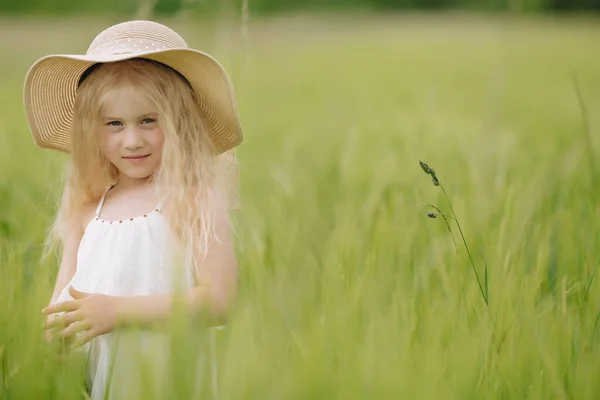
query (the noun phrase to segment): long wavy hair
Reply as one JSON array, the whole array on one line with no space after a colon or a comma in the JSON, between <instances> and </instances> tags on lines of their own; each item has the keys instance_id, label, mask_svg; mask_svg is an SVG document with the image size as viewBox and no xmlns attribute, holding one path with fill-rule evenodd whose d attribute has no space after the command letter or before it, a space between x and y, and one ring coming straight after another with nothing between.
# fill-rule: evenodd
<instances>
[{"instance_id":1,"label":"long wavy hair","mask_svg":"<svg viewBox=\"0 0 600 400\"><path fill-rule=\"evenodd\" d=\"M48 239L48 248L53 249L63 241L71 223L83 206L92 203L97 203L106 190L118 181L118 171L103 154L99 132L103 105L112 98L116 88L122 85L129 85L147 96L158 109L158 121L164 133L164 141L161 165L151 178L164 204L163 211L175 236L186 251L187 259L195 265L199 255L205 255L210 241L215 239L215 214L218 203L225 200L224 185L221 179L219 158L203 124L203 119L196 104L196 95L189 84L178 72L163 64L145 59L134 59L115 63L97 64L85 74L77 90L72 127L72 156L68 165L64 190L58 213Z\"/></svg>"}]
</instances>

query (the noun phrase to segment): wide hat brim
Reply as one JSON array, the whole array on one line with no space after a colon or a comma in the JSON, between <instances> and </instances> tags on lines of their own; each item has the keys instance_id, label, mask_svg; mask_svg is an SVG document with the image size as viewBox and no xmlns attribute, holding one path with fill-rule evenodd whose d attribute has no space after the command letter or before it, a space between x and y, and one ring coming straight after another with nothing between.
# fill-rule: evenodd
<instances>
[{"instance_id":1,"label":"wide hat brim","mask_svg":"<svg viewBox=\"0 0 600 400\"><path fill-rule=\"evenodd\" d=\"M195 92L198 108L218 155L237 146L243 141L242 129L239 120L234 92L230 81L223 67L211 56L203 52L189 49L170 49L115 55L53 55L41 58L31 67L26 76L24 90L24 103L26 116L36 145L42 148L58 150L67 153L71 152L71 131L77 87L81 76L89 67L97 63L110 63L136 58L150 59L164 64L176 70L187 79Z\"/></svg>"}]
</instances>

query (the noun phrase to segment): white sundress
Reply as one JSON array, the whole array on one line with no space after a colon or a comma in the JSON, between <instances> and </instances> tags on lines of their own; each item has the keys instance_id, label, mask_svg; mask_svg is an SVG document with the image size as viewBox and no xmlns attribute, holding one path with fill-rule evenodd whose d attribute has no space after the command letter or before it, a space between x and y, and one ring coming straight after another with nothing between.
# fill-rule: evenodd
<instances>
[{"instance_id":1,"label":"white sundress","mask_svg":"<svg viewBox=\"0 0 600 400\"><path fill-rule=\"evenodd\" d=\"M172 268L173 246L170 227L161 212L160 204L150 213L118 221L103 220L100 215L108 189L100 200L95 215L86 228L78 250L76 272L57 298L54 303L73 300L68 291L69 285L78 291L118 296L137 295L156 295L173 293L175 275ZM139 392L139 385L131 384L144 373L152 375L151 383L158 385L168 370L169 339L166 334L148 331L134 333L110 333L96 337L83 348L88 356L87 382L92 400L104 399L108 392L111 399L132 398L142 398L144 394ZM210 365L210 383L213 397L216 389L215 357L212 353L215 328L207 331L209 342L199 363ZM183 289L192 288L194 279L191 271L186 271L179 282ZM140 369L141 361L140 355L144 357L144 368ZM158 386L149 392L156 396Z\"/></svg>"}]
</instances>

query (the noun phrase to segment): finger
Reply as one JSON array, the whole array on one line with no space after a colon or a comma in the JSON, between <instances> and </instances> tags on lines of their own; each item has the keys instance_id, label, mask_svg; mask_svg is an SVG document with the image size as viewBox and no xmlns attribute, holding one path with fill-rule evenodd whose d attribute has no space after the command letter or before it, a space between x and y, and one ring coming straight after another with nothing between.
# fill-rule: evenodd
<instances>
[{"instance_id":1,"label":"finger","mask_svg":"<svg viewBox=\"0 0 600 400\"><path fill-rule=\"evenodd\" d=\"M83 346L92 340L96 337L100 335L100 332L96 330L92 329L89 329L91 330L84 332L86 333L82 335L76 339L71 347L73 349Z\"/></svg>"},{"instance_id":2,"label":"finger","mask_svg":"<svg viewBox=\"0 0 600 400\"><path fill-rule=\"evenodd\" d=\"M47 328L49 324L59 317L57 314L53 314L47 316L42 324L42 327Z\"/></svg>"},{"instance_id":3,"label":"finger","mask_svg":"<svg viewBox=\"0 0 600 400\"><path fill-rule=\"evenodd\" d=\"M77 290L71 286L69 286L69 292L71 296L75 299L80 299L88 296L90 294L83 292L81 292Z\"/></svg>"},{"instance_id":4,"label":"finger","mask_svg":"<svg viewBox=\"0 0 600 400\"><path fill-rule=\"evenodd\" d=\"M82 320L82 317L76 312L71 312L61 315L63 316L58 316L47 321L46 325L46 329L61 328L68 325L78 321Z\"/></svg>"},{"instance_id":5,"label":"finger","mask_svg":"<svg viewBox=\"0 0 600 400\"><path fill-rule=\"evenodd\" d=\"M52 332L53 331L46 330L45 333L45 339L47 343L51 343L53 340L54 336Z\"/></svg>"},{"instance_id":6,"label":"finger","mask_svg":"<svg viewBox=\"0 0 600 400\"><path fill-rule=\"evenodd\" d=\"M46 321L44 328L47 330L50 330L58 328L65 326L64 320L61 318L54 318L56 319Z\"/></svg>"},{"instance_id":7,"label":"finger","mask_svg":"<svg viewBox=\"0 0 600 400\"><path fill-rule=\"evenodd\" d=\"M54 314L48 317L46 321L44 326L46 330L61 328L65 326L66 325L64 317L64 315L60 315Z\"/></svg>"},{"instance_id":8,"label":"finger","mask_svg":"<svg viewBox=\"0 0 600 400\"><path fill-rule=\"evenodd\" d=\"M59 338L66 338L80 332L85 331L85 330L90 328L89 324L83 321L78 321L74 323L73 323L66 328L57 333L55 336Z\"/></svg>"},{"instance_id":9,"label":"finger","mask_svg":"<svg viewBox=\"0 0 600 400\"><path fill-rule=\"evenodd\" d=\"M51 305L42 310L45 314L49 315L54 314L60 312L66 312L73 311L79 308L79 301L75 300L71 301L67 301Z\"/></svg>"},{"instance_id":10,"label":"finger","mask_svg":"<svg viewBox=\"0 0 600 400\"><path fill-rule=\"evenodd\" d=\"M53 315L56 317L52 318L48 318L45 324L45 329L47 330L51 329L62 328L66 326L67 324L65 320L65 315L59 316Z\"/></svg>"}]
</instances>

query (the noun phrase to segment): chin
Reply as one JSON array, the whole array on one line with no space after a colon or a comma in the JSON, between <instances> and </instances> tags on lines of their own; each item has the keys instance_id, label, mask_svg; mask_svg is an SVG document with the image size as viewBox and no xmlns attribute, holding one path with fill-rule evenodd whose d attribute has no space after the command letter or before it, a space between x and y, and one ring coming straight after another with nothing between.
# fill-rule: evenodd
<instances>
[{"instance_id":1,"label":"chin","mask_svg":"<svg viewBox=\"0 0 600 400\"><path fill-rule=\"evenodd\" d=\"M127 175L134 179L146 179L151 178L154 172L146 172L148 173L143 173L137 174Z\"/></svg>"},{"instance_id":2,"label":"chin","mask_svg":"<svg viewBox=\"0 0 600 400\"><path fill-rule=\"evenodd\" d=\"M143 180L148 179L153 175L151 174L130 174L124 173L128 178L132 179Z\"/></svg>"},{"instance_id":3,"label":"chin","mask_svg":"<svg viewBox=\"0 0 600 400\"><path fill-rule=\"evenodd\" d=\"M131 179L148 179L154 174L155 170L151 170L146 168L144 169L140 169L122 168L124 169L119 169L119 173Z\"/></svg>"}]
</instances>

